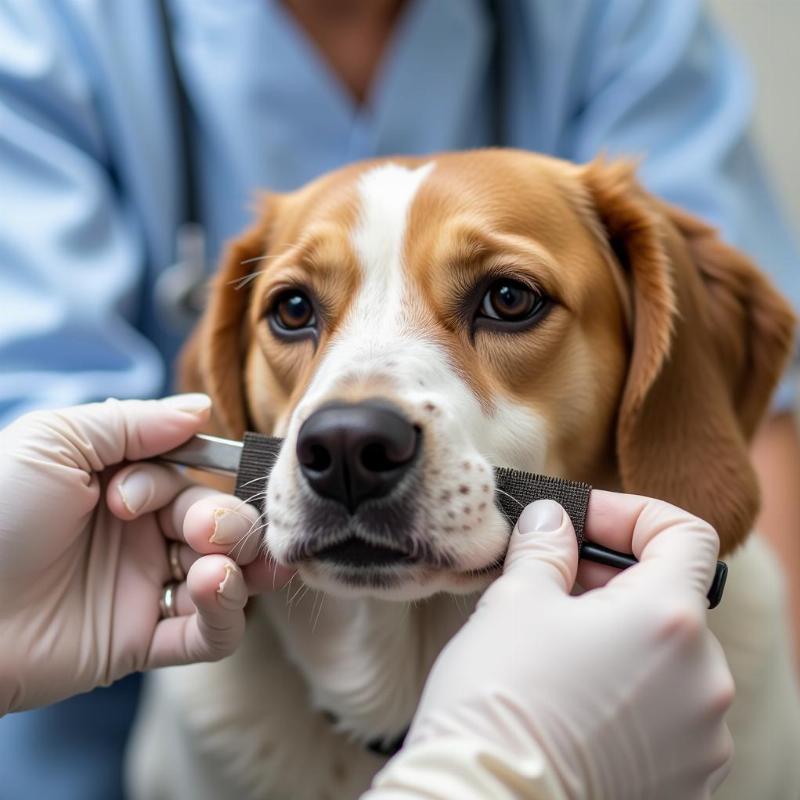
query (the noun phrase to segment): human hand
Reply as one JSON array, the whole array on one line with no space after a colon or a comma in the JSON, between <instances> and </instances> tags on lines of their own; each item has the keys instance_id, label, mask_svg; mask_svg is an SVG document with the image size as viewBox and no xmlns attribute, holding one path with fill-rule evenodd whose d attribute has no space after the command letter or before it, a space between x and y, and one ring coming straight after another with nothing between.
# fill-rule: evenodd
<instances>
[{"instance_id":1,"label":"human hand","mask_svg":"<svg viewBox=\"0 0 800 800\"><path fill-rule=\"evenodd\" d=\"M159 401L116 401L25 415L0 433L0 713L43 705L115 680L131 672L162 666L218 659L232 652L242 636L248 591L281 585L289 575L258 555L258 512L233 497L193 485L178 470L154 463L131 463L114 472L111 466L146 459L177 446L199 430L209 417L210 399L204 395L181 395ZM164 585L185 574L174 595L177 617L160 620L160 602ZM180 565L170 564L168 543L177 541L171 552Z\"/></svg>"},{"instance_id":2,"label":"human hand","mask_svg":"<svg viewBox=\"0 0 800 800\"><path fill-rule=\"evenodd\" d=\"M454 738L480 740L522 762L532 750L543 753L568 798L707 798L726 775L733 746L724 718L734 696L734 685L720 646L706 626L706 593L711 582L718 552L717 534L707 523L663 501L594 490L588 508L586 535L594 542L637 555L640 563L612 577L596 565L581 564L580 581L590 590L579 596L570 595L579 568L574 528L558 503L541 500L526 509L513 532L502 576L484 593L472 617L442 652L430 674L405 747Z\"/></svg>"}]
</instances>

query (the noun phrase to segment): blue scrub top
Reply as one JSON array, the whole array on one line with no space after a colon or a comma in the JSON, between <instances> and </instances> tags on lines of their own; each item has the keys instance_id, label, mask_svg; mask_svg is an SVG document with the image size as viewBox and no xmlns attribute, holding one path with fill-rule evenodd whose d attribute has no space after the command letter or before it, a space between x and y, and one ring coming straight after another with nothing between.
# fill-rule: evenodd
<instances>
[{"instance_id":1,"label":"blue scrub top","mask_svg":"<svg viewBox=\"0 0 800 800\"><path fill-rule=\"evenodd\" d=\"M155 1L0 0L0 422L33 407L60 405L107 397L148 397L165 392L180 339L158 319L153 296L153 280L173 259L175 230L183 210L176 108ZM355 159L398 153L420 154L490 144L493 130L490 65L494 24L483 0L408 0L366 104L358 106L278 0L170 0L179 68L190 99L200 204L213 265L222 242L245 225L256 189L288 190ZM748 74L734 49L703 15L700 0L503 0L500 35L507 79L506 144L585 162L601 151L643 156L642 177L649 189L719 225L728 239L751 253L800 309L796 254L747 136L753 93Z\"/></svg>"},{"instance_id":2,"label":"blue scrub top","mask_svg":"<svg viewBox=\"0 0 800 800\"><path fill-rule=\"evenodd\" d=\"M155 0L0 0L0 424L32 407L56 406L112 396L145 397L164 394L180 339L157 318L153 281L174 257L174 236L184 208L175 102ZM212 264L224 240L245 226L256 189L287 190L355 159L398 153L420 154L492 144L491 62L493 23L484 0L408 0L367 102L358 107L278 0L170 0L179 69L191 103L193 153ZM703 14L701 0L500 0L502 22L499 33L506 74L505 144L585 162L601 151L642 156L642 179L651 190L720 226L727 240L749 251L800 309L797 255L747 135L754 90L736 51ZM113 798L119 795L119 760L125 728L134 709L135 681L129 681L53 708L0 720L0 796L8 800ZM791 403L791 386L786 383L779 404Z\"/></svg>"}]
</instances>

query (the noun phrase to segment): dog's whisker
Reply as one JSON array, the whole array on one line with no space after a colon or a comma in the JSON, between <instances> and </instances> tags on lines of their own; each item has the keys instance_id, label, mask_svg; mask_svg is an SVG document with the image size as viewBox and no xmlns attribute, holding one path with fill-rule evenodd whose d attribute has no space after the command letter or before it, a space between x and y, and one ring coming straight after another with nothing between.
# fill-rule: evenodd
<instances>
[{"instance_id":1,"label":"dog's whisker","mask_svg":"<svg viewBox=\"0 0 800 800\"><path fill-rule=\"evenodd\" d=\"M251 529L244 535L235 542L229 553L234 559L241 555L245 547L252 536L257 534L257 529L251 526Z\"/></svg>"},{"instance_id":2,"label":"dog's whisker","mask_svg":"<svg viewBox=\"0 0 800 800\"><path fill-rule=\"evenodd\" d=\"M300 605L304 599L311 590L309 586L303 585L300 590L299 595L293 602L294 605Z\"/></svg>"},{"instance_id":3,"label":"dog's whisker","mask_svg":"<svg viewBox=\"0 0 800 800\"><path fill-rule=\"evenodd\" d=\"M266 481L268 477L267 475L262 476L260 475L242 484L239 488L243 488L248 486L255 482L262 481Z\"/></svg>"},{"instance_id":4,"label":"dog's whisker","mask_svg":"<svg viewBox=\"0 0 800 800\"><path fill-rule=\"evenodd\" d=\"M312 634L315 633L316 627L318 623L322 613L323 607L326 597L325 593L321 593L321 597L318 611L313 623L312 628Z\"/></svg>"},{"instance_id":5,"label":"dog's whisker","mask_svg":"<svg viewBox=\"0 0 800 800\"><path fill-rule=\"evenodd\" d=\"M303 585L302 582L298 590L296 590L294 594L289 599L290 606L292 602L297 598L299 594L303 589L307 588L304 583Z\"/></svg>"},{"instance_id":6,"label":"dog's whisker","mask_svg":"<svg viewBox=\"0 0 800 800\"><path fill-rule=\"evenodd\" d=\"M229 282L229 285L233 287L237 291L245 287L246 285L254 280L265 271L261 270L249 274L241 278ZM246 262L242 262L244 265Z\"/></svg>"},{"instance_id":7,"label":"dog's whisker","mask_svg":"<svg viewBox=\"0 0 800 800\"><path fill-rule=\"evenodd\" d=\"M240 261L240 265L245 265L258 262L272 260L280 257L284 254L282 253L278 254L265 254L258 256L248 258Z\"/></svg>"},{"instance_id":8,"label":"dog's whisker","mask_svg":"<svg viewBox=\"0 0 800 800\"><path fill-rule=\"evenodd\" d=\"M260 499L266 501L267 494L267 490L265 489L248 496L245 498L240 500L240 503L234 508L235 512L242 508L243 505L249 504L253 504L253 501L256 501Z\"/></svg>"},{"instance_id":9,"label":"dog's whisker","mask_svg":"<svg viewBox=\"0 0 800 800\"><path fill-rule=\"evenodd\" d=\"M243 489L247 486L250 486L251 483L255 483L259 481L266 481L267 479L266 475L260 475L256 478L252 478L248 481L246 481L238 488ZM266 492L266 488L261 490Z\"/></svg>"},{"instance_id":10,"label":"dog's whisker","mask_svg":"<svg viewBox=\"0 0 800 800\"><path fill-rule=\"evenodd\" d=\"M312 605L309 614L309 622L312 622L312 634L314 630L313 622L315 618L315 614L317 603L320 599L320 592L315 589L314 592L314 596L312 601Z\"/></svg>"},{"instance_id":11,"label":"dog's whisker","mask_svg":"<svg viewBox=\"0 0 800 800\"><path fill-rule=\"evenodd\" d=\"M293 600L290 606L290 612L291 614L291 609L300 604L306 596L310 590L310 587L303 585L299 591L299 597Z\"/></svg>"},{"instance_id":12,"label":"dog's whisker","mask_svg":"<svg viewBox=\"0 0 800 800\"><path fill-rule=\"evenodd\" d=\"M285 587L286 597L286 602L288 607L289 598L292 590L292 584L294 581L295 575L293 574L290 578Z\"/></svg>"},{"instance_id":13,"label":"dog's whisker","mask_svg":"<svg viewBox=\"0 0 800 800\"><path fill-rule=\"evenodd\" d=\"M521 508L526 507L519 500L509 493L501 489L496 488L495 492L507 497L515 503Z\"/></svg>"},{"instance_id":14,"label":"dog's whisker","mask_svg":"<svg viewBox=\"0 0 800 800\"><path fill-rule=\"evenodd\" d=\"M312 622L318 598L318 592L314 589L314 596L312 600L312 604L310 609L308 618L309 622Z\"/></svg>"}]
</instances>

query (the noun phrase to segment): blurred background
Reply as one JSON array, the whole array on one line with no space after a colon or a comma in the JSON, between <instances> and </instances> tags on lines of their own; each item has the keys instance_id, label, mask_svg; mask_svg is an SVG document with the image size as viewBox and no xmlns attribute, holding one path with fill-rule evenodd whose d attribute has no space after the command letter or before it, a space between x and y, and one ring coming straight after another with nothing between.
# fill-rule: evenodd
<instances>
[{"instance_id":1,"label":"blurred background","mask_svg":"<svg viewBox=\"0 0 800 800\"><path fill-rule=\"evenodd\" d=\"M798 69L800 21L800 0L709 0L710 8L719 21L736 41L750 60L757 86L756 134L776 185L781 194L796 237L800 239L800 158L797 153L800 142L800 73Z\"/></svg>"}]
</instances>

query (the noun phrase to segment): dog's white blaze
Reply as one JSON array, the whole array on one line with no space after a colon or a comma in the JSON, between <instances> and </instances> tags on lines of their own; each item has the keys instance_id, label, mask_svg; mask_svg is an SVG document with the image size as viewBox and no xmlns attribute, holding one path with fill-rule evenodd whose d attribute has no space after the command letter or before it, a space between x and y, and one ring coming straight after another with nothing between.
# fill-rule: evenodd
<instances>
[{"instance_id":1,"label":"dog's white blaze","mask_svg":"<svg viewBox=\"0 0 800 800\"><path fill-rule=\"evenodd\" d=\"M418 360L424 364L436 355L435 350L408 329L404 315L404 298L407 292L407 283L403 260L403 252L409 211L419 188L434 168L434 161L415 169L410 169L391 163L371 170L362 176L358 186L360 211L358 222L351 235L351 240L361 268L362 282L339 334L310 384L299 410L302 417L344 372L352 374L365 374L381 368L396 355L405 362L415 359L414 349L421 347L426 353Z\"/></svg>"},{"instance_id":2,"label":"dog's white blaze","mask_svg":"<svg viewBox=\"0 0 800 800\"><path fill-rule=\"evenodd\" d=\"M363 175L359 182L360 214L351 238L363 275L362 284L340 332L314 377L298 410L298 418L303 419L331 389L343 374L367 375L376 371L389 371L402 389L403 397L411 401L431 399L431 393L447 402L447 415L461 430L447 431L453 444L463 441L465 431L479 453L494 463L528 469L543 468L547 444L543 421L528 408L499 401L488 418L473 393L454 369L445 351L416 328L406 316L410 303L407 274L403 260L408 215L419 188L435 167L434 161L412 170L395 164L381 166Z\"/></svg>"},{"instance_id":3,"label":"dog's white blaze","mask_svg":"<svg viewBox=\"0 0 800 800\"><path fill-rule=\"evenodd\" d=\"M362 282L342 324L286 427L286 439L293 440L303 420L325 401L336 398L339 387L348 379L369 380L380 375L390 377L393 389L389 393L424 427L428 468L437 468L439 477L428 482L432 491L450 496L452 507L444 508L440 502L429 509L429 524L463 532L474 523L464 516L467 506L473 512L482 499L459 501L461 488L468 483L472 499L484 491L477 458L485 471L490 463L538 471L544 469L548 447L545 421L529 408L494 397L491 410L484 409L471 389L455 368L446 350L433 340L412 309L421 307L403 260L408 216L417 192L435 166L431 163L414 170L391 164L366 173L359 182L360 215L350 237L361 268ZM466 569L485 565L487 549L506 539L504 523L497 511L486 510L479 525L482 536L460 537L459 555ZM288 455L281 455L272 473L270 492L280 490L286 499L293 497L294 472ZM270 526L270 546L278 550L296 535L292 527ZM302 517L302 509L284 500L283 515L286 520ZM474 465L467 476L461 467L466 460ZM437 410L433 415L425 409L433 404Z\"/></svg>"},{"instance_id":4,"label":"dog's white blaze","mask_svg":"<svg viewBox=\"0 0 800 800\"><path fill-rule=\"evenodd\" d=\"M363 271L364 280L359 297L359 305L373 311L397 308L404 289L402 255L409 211L419 188L434 168L434 161L413 170L393 164L384 165L364 174L359 181L360 215L351 239ZM363 319L359 317L360 328L363 334Z\"/></svg>"}]
</instances>

